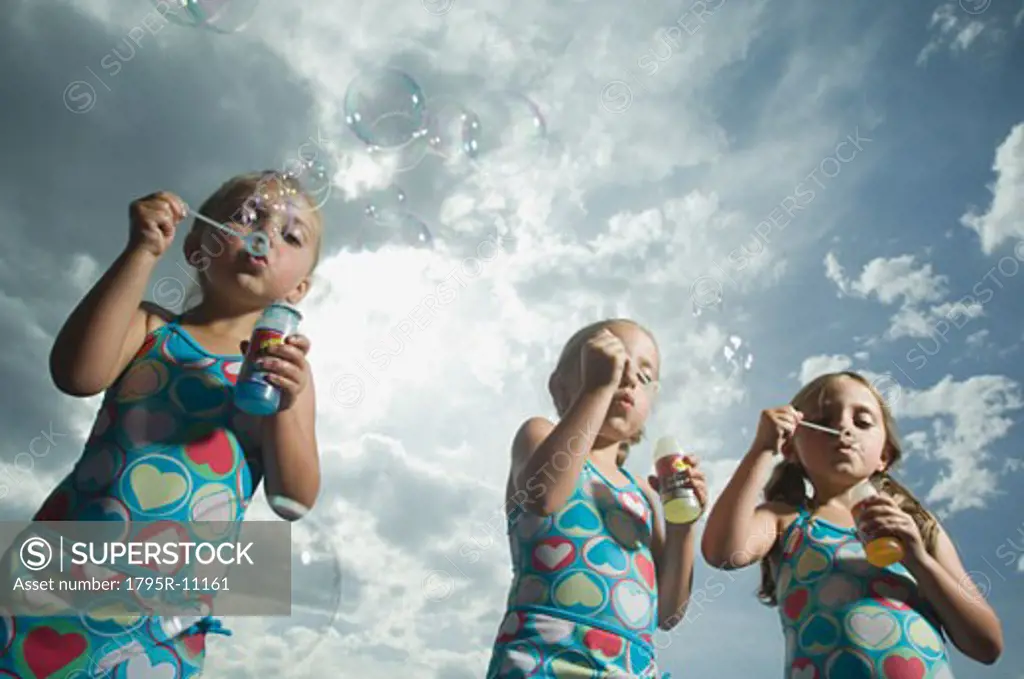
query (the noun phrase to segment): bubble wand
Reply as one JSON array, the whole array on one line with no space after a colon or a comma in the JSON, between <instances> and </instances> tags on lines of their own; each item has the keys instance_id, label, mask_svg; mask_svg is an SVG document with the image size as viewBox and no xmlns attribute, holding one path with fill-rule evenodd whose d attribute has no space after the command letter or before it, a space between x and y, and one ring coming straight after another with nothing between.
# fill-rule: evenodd
<instances>
[{"instance_id":1,"label":"bubble wand","mask_svg":"<svg viewBox=\"0 0 1024 679\"><path fill-rule=\"evenodd\" d=\"M261 231L258 231L243 235L225 224L219 223L204 215L193 210L186 205L186 212L195 219L203 222L233 237L241 238L248 252L254 256L265 256L269 250L269 237Z\"/></svg>"},{"instance_id":2,"label":"bubble wand","mask_svg":"<svg viewBox=\"0 0 1024 679\"><path fill-rule=\"evenodd\" d=\"M835 429L831 428L811 422L804 421L800 421L799 424L817 430L837 436L842 436L842 432Z\"/></svg>"}]
</instances>

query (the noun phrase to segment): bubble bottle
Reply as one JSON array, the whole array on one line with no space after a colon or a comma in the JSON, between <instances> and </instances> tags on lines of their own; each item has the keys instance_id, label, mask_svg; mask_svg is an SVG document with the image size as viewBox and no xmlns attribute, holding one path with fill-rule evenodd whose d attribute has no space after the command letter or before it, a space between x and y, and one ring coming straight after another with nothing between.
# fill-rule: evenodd
<instances>
[{"instance_id":1,"label":"bubble bottle","mask_svg":"<svg viewBox=\"0 0 1024 679\"><path fill-rule=\"evenodd\" d=\"M248 349L235 386L234 397L235 406L243 412L257 416L266 416L276 413L280 405L280 389L267 379L268 373L255 367L255 362L272 346L283 344L286 338L297 331L302 315L294 306L282 301L276 301L266 308L256 324L249 342Z\"/></svg>"},{"instance_id":2,"label":"bubble bottle","mask_svg":"<svg viewBox=\"0 0 1024 679\"><path fill-rule=\"evenodd\" d=\"M883 536L865 542L864 547L867 561L875 567L884 568L904 559L904 549L900 540L890 536ZM868 478L852 488L849 492L849 498L852 504L851 511L855 520L859 523L859 517L863 508L863 502L868 499L880 495L878 491Z\"/></svg>"},{"instance_id":3,"label":"bubble bottle","mask_svg":"<svg viewBox=\"0 0 1024 679\"><path fill-rule=\"evenodd\" d=\"M675 524L688 524L696 520L701 514L703 509L693 489L686 485L670 481L671 477L678 472L687 470L689 466L684 460L682 448L673 437L665 436L657 441L653 454L655 471L660 483L660 493L666 521Z\"/></svg>"}]
</instances>

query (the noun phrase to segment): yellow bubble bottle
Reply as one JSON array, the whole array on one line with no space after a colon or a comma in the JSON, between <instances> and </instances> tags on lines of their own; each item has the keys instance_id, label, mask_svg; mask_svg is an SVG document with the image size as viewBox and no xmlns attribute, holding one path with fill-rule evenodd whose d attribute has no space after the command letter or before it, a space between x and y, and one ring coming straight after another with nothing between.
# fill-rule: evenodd
<instances>
[{"instance_id":1,"label":"yellow bubble bottle","mask_svg":"<svg viewBox=\"0 0 1024 679\"><path fill-rule=\"evenodd\" d=\"M884 568L902 560L905 556L904 547L899 539L889 536L884 536L867 541L864 546L867 561L875 567ZM849 496L852 503L851 510L854 518L858 523L864 500L879 495L878 491L868 478L852 488Z\"/></svg>"},{"instance_id":2,"label":"yellow bubble bottle","mask_svg":"<svg viewBox=\"0 0 1024 679\"><path fill-rule=\"evenodd\" d=\"M689 466L684 460L682 448L673 437L665 436L657 441L653 454L655 471L660 483L660 493L666 522L676 524L690 524L701 515L703 509L693 489L687 485L670 482L670 478L677 473L687 470Z\"/></svg>"}]
</instances>

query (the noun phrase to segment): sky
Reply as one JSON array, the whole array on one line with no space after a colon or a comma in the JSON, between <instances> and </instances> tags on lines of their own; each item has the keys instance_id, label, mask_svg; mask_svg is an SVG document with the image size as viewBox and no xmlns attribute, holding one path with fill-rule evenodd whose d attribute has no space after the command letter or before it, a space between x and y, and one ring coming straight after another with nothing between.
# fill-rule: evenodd
<instances>
[{"instance_id":1,"label":"sky","mask_svg":"<svg viewBox=\"0 0 1024 679\"><path fill-rule=\"evenodd\" d=\"M869 375L894 407L907 456L897 475L937 514L1003 622L1007 647L998 665L982 668L951 649L956 676L1022 679L1024 616L1023 434L1024 194L1024 3L980 1L884 4L747 1L535 3L460 0L232 2L210 28L170 24L149 0L14 0L0 29L3 164L0 199L7 242L0 252L0 319L8 344L0 368L7 390L0 416L0 518L26 521L78 458L100 400L64 397L49 381L46 356L65 317L126 244L128 202L156 190L173 191L195 206L232 174L313 160L327 224L324 253L303 312L315 382L324 492L310 517L292 526L294 544L318 546L310 562L294 559L292 580L306 608L292 619L231 618L234 636L209 639L210 676L322 676L322 664L345 676L462 679L483 676L511 578L501 514L511 438L523 419L554 414L545 385L564 341L580 326L606 316L629 316L654 331L662 353L662 387L646 440L634 448L626 466L637 475L649 472L652 439L671 433L700 458L716 494L750 443L760 410L786 403L803 382L824 371L851 368ZM777 676L785 650L776 611L756 602L757 570L718 573L699 561L688 620L658 638L660 664L677 676ZM189 272L177 247L153 275L147 298L173 309L188 295ZM246 519L274 517L259 493ZM435 121L426 135L408 138L423 120ZM479 125L452 126L468 110Z\"/></svg>"}]
</instances>

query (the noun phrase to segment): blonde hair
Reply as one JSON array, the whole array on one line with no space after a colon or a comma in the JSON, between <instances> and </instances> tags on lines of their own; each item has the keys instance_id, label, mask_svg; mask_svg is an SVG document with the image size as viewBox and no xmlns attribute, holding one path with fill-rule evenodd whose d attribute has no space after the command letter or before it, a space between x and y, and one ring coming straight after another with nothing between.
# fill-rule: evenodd
<instances>
[{"instance_id":1,"label":"blonde hair","mask_svg":"<svg viewBox=\"0 0 1024 679\"><path fill-rule=\"evenodd\" d=\"M275 183L279 184L295 194L302 196L309 206L309 212L321 226L321 233L315 242L314 261L310 274L315 270L320 258L323 236L322 230L323 222L317 201L293 173L266 170L240 174L227 180L205 199L198 209L199 213L218 222L229 222L243 223L246 208L252 208L270 184ZM183 308L196 305L201 300L202 286L198 285L185 296ZM190 230L190 234L204 228L214 228L199 219L194 219ZM239 194L244 191L249 195L239 204ZM197 262L189 261L193 267L198 268Z\"/></svg>"},{"instance_id":2,"label":"blonde hair","mask_svg":"<svg viewBox=\"0 0 1024 679\"><path fill-rule=\"evenodd\" d=\"M562 417L571 404L560 402L554 388L554 383L557 378L564 374L573 362L578 366L580 359L580 353L585 342L602 330L615 325L624 324L632 325L648 335L655 347L659 352L657 342L652 332L635 321L624 318L613 318L594 322L575 332L569 339L564 346L554 369L549 379L549 392L552 397L558 416ZM641 442L645 433L641 430L631 440L621 442L616 464L621 466L625 463L631 446Z\"/></svg>"},{"instance_id":3,"label":"blonde hair","mask_svg":"<svg viewBox=\"0 0 1024 679\"><path fill-rule=\"evenodd\" d=\"M938 524L934 516L926 510L908 489L889 474L889 470L902 459L903 453L895 422L888 404L876 387L860 374L852 371L843 371L821 375L805 385L793 398L789 404L801 412L807 412L809 408L820 404L826 387L834 380L842 378L852 379L868 388L879 404L886 433L887 467L885 471L873 473L871 480L874 486L894 499L899 507L912 518L920 531L927 551L934 555L938 536ZM782 461L774 469L764 488L764 500L781 502L796 508L803 508L813 504L806 492L807 475L796 458ZM764 604L771 606L777 605L775 580L767 557L761 560L761 584L757 595Z\"/></svg>"}]
</instances>

